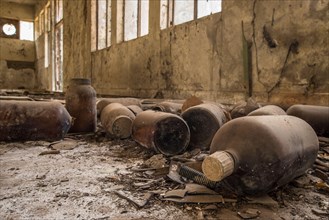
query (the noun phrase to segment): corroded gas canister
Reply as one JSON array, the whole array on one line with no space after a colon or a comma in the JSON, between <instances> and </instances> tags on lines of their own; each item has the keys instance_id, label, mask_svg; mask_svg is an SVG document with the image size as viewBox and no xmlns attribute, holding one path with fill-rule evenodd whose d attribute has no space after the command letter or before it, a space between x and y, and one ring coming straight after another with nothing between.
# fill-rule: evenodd
<instances>
[{"instance_id":1,"label":"corroded gas canister","mask_svg":"<svg viewBox=\"0 0 329 220\"><path fill-rule=\"evenodd\" d=\"M202 170L206 177L213 181L220 181L231 190L239 194L263 194L275 189L285 184L304 173L307 169L311 168L316 158L319 147L318 137L310 125L303 120L293 116L284 115L276 115L274 116L251 116L234 119L222 126L215 135L211 144L210 151L211 155L205 158L202 164Z\"/></svg>"},{"instance_id":2,"label":"corroded gas canister","mask_svg":"<svg viewBox=\"0 0 329 220\"><path fill-rule=\"evenodd\" d=\"M133 112L125 106L119 103L111 103L104 108L101 113L101 121L102 125L107 132L117 138L121 138L122 139L127 138L131 136L132 126L133 121L135 118L135 116Z\"/></svg>"},{"instance_id":3,"label":"corroded gas canister","mask_svg":"<svg viewBox=\"0 0 329 220\"><path fill-rule=\"evenodd\" d=\"M59 140L63 138L68 131L71 125L71 117L63 105L57 102L14 101L0 101L0 141L12 141L35 140Z\"/></svg>"},{"instance_id":4,"label":"corroded gas canister","mask_svg":"<svg viewBox=\"0 0 329 220\"><path fill-rule=\"evenodd\" d=\"M132 111L135 116L143 111L138 105L128 105L127 108L131 111Z\"/></svg>"},{"instance_id":5,"label":"corroded gas canister","mask_svg":"<svg viewBox=\"0 0 329 220\"><path fill-rule=\"evenodd\" d=\"M65 98L66 104L65 103L66 108L70 114L74 119L73 124L69 132L95 132L97 124L96 101L96 93L94 89L91 85L90 79L82 78L72 78L70 82L66 92Z\"/></svg>"},{"instance_id":6,"label":"corroded gas canister","mask_svg":"<svg viewBox=\"0 0 329 220\"><path fill-rule=\"evenodd\" d=\"M97 114L100 115L102 110L109 104L114 103L119 103L125 106L131 105L135 105L140 107L141 105L141 101L139 99L135 98L100 98L96 103L97 110Z\"/></svg>"},{"instance_id":7,"label":"corroded gas canister","mask_svg":"<svg viewBox=\"0 0 329 220\"><path fill-rule=\"evenodd\" d=\"M168 101L165 101L158 103L150 109L157 111L168 112L168 113L179 114L181 113L181 109L183 104L181 103L177 103Z\"/></svg>"},{"instance_id":8,"label":"corroded gas canister","mask_svg":"<svg viewBox=\"0 0 329 220\"><path fill-rule=\"evenodd\" d=\"M329 137L329 107L327 106L304 105L293 105L287 109L287 114L295 116L304 120L311 125L313 129L314 129L318 136L322 136Z\"/></svg>"},{"instance_id":9,"label":"corroded gas canister","mask_svg":"<svg viewBox=\"0 0 329 220\"><path fill-rule=\"evenodd\" d=\"M197 105L189 108L183 112L181 116L185 120L189 127L191 134L190 142L189 146L192 148L199 148L204 150L209 148L213 137L217 131L222 125L228 121L223 109L217 105L210 103L202 103L204 104Z\"/></svg>"},{"instance_id":10,"label":"corroded gas canister","mask_svg":"<svg viewBox=\"0 0 329 220\"><path fill-rule=\"evenodd\" d=\"M170 113L155 111L151 110L147 110L138 114L135 119L133 123L132 138L138 143L146 148L150 148L167 156L174 155L184 152L188 145L190 138L190 132L188 126L184 120L180 117L174 114Z\"/></svg>"},{"instance_id":11,"label":"corroded gas canister","mask_svg":"<svg viewBox=\"0 0 329 220\"><path fill-rule=\"evenodd\" d=\"M281 108L279 106L273 105L267 105L262 107L261 107L249 113L248 116L252 116L267 115L287 115L285 111Z\"/></svg>"}]
</instances>

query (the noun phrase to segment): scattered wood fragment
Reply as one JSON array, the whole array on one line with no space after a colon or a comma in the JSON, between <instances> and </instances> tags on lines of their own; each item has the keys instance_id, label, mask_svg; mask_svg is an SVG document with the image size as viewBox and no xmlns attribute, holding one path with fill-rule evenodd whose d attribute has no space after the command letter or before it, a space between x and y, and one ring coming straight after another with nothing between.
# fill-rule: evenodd
<instances>
[{"instance_id":1,"label":"scattered wood fragment","mask_svg":"<svg viewBox=\"0 0 329 220\"><path fill-rule=\"evenodd\" d=\"M141 203L138 202L133 200L119 191L113 191L115 194L121 198L126 200L132 204L137 208L140 209L144 207L152 197L153 195L153 193L147 193L145 194L143 202Z\"/></svg>"},{"instance_id":2,"label":"scattered wood fragment","mask_svg":"<svg viewBox=\"0 0 329 220\"><path fill-rule=\"evenodd\" d=\"M49 151L44 151L39 154L39 156L43 155L54 154L58 154L61 152L58 150L47 150Z\"/></svg>"}]
</instances>

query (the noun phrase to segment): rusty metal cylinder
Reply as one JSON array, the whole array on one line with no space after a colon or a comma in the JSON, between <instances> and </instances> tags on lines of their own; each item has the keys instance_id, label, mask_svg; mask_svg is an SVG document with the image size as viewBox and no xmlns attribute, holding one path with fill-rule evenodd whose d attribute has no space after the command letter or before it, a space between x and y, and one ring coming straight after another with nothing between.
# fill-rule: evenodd
<instances>
[{"instance_id":1,"label":"rusty metal cylinder","mask_svg":"<svg viewBox=\"0 0 329 220\"><path fill-rule=\"evenodd\" d=\"M135 116L143 111L144 110L140 109L142 108L136 105L128 105L127 108L131 111L132 111Z\"/></svg>"},{"instance_id":2,"label":"rusty metal cylinder","mask_svg":"<svg viewBox=\"0 0 329 220\"><path fill-rule=\"evenodd\" d=\"M101 117L101 121L102 125L107 132L117 138L122 138L120 139L128 138L131 136L132 128L132 124L135 117L134 113L129 109L125 106L119 103L112 103L108 105L102 110Z\"/></svg>"},{"instance_id":3,"label":"rusty metal cylinder","mask_svg":"<svg viewBox=\"0 0 329 220\"><path fill-rule=\"evenodd\" d=\"M65 98L66 104L65 103L66 108L70 114L74 119L73 124L69 132L95 132L97 124L96 99L96 93L94 89L91 85L91 80L84 78L72 78L70 82L66 92Z\"/></svg>"},{"instance_id":4,"label":"rusty metal cylinder","mask_svg":"<svg viewBox=\"0 0 329 220\"><path fill-rule=\"evenodd\" d=\"M115 103L119 103L125 106L134 105L141 107L139 106L141 106L140 102L141 102L139 99L135 98L100 98L96 103L97 111L97 115L98 113L99 117L102 111L108 104Z\"/></svg>"},{"instance_id":5,"label":"rusty metal cylinder","mask_svg":"<svg viewBox=\"0 0 329 220\"><path fill-rule=\"evenodd\" d=\"M238 194L261 194L266 193L288 183L295 178L305 173L307 169L311 168L317 157L319 146L318 138L311 126L303 120L293 116L285 115L278 115L272 116L267 115L265 116L251 116L234 119L222 126L215 135L211 144L210 151L211 155L205 158L202 164L202 170L206 177L213 181L220 181L230 189Z\"/></svg>"},{"instance_id":6,"label":"rusty metal cylinder","mask_svg":"<svg viewBox=\"0 0 329 220\"><path fill-rule=\"evenodd\" d=\"M158 103L150 109L157 111L168 112L168 113L179 114L181 113L182 105L183 105L182 103L178 103L166 101L165 101Z\"/></svg>"},{"instance_id":7,"label":"rusty metal cylinder","mask_svg":"<svg viewBox=\"0 0 329 220\"><path fill-rule=\"evenodd\" d=\"M133 123L132 137L136 142L145 147L153 149L156 151L168 156L175 155L179 154L185 151L189 143L190 137L190 131L188 126L184 120L180 117L174 114L170 113L155 111L151 110L147 110L138 114L135 119Z\"/></svg>"},{"instance_id":8,"label":"rusty metal cylinder","mask_svg":"<svg viewBox=\"0 0 329 220\"><path fill-rule=\"evenodd\" d=\"M329 137L329 107L327 106L304 105L303 105L293 105L287 109L287 114L290 115L295 116L304 120L309 124L310 124L317 134L318 136L322 136Z\"/></svg>"},{"instance_id":9,"label":"rusty metal cylinder","mask_svg":"<svg viewBox=\"0 0 329 220\"><path fill-rule=\"evenodd\" d=\"M262 107L261 107L249 113L248 116L252 116L267 115L287 115L285 111L281 108L279 106L273 105L267 105Z\"/></svg>"},{"instance_id":10,"label":"rusty metal cylinder","mask_svg":"<svg viewBox=\"0 0 329 220\"><path fill-rule=\"evenodd\" d=\"M71 117L63 105L57 102L45 102L23 101L0 101L0 141L13 141L36 140L59 140L64 138L71 125Z\"/></svg>"},{"instance_id":11,"label":"rusty metal cylinder","mask_svg":"<svg viewBox=\"0 0 329 220\"><path fill-rule=\"evenodd\" d=\"M192 148L209 149L212 139L215 134L220 127L228 120L223 109L217 105L209 103L205 103L203 104L197 105L189 108L182 113L182 117L187 123L189 127L191 134L190 142L189 146Z\"/></svg>"}]
</instances>

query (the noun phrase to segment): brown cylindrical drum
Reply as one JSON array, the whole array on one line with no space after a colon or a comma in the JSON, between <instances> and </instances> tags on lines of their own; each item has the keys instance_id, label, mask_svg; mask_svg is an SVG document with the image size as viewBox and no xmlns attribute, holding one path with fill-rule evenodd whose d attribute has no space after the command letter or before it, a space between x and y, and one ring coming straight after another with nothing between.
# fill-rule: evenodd
<instances>
[{"instance_id":1,"label":"brown cylindrical drum","mask_svg":"<svg viewBox=\"0 0 329 220\"><path fill-rule=\"evenodd\" d=\"M295 116L304 120L314 129L318 136L322 136L329 137L329 107L327 106L304 105L303 105L294 105L290 107L289 107L286 114Z\"/></svg>"},{"instance_id":2,"label":"brown cylindrical drum","mask_svg":"<svg viewBox=\"0 0 329 220\"><path fill-rule=\"evenodd\" d=\"M128 105L127 108L131 111L132 111L135 116L143 111L144 110L140 109L142 108L136 105Z\"/></svg>"},{"instance_id":3,"label":"brown cylindrical drum","mask_svg":"<svg viewBox=\"0 0 329 220\"><path fill-rule=\"evenodd\" d=\"M74 78L70 80L70 83L66 92L65 98L66 102L66 108L70 114L74 119L73 124L69 132L95 132L97 124L96 99L96 93L91 85L91 81L89 79L81 78Z\"/></svg>"},{"instance_id":4,"label":"brown cylindrical drum","mask_svg":"<svg viewBox=\"0 0 329 220\"><path fill-rule=\"evenodd\" d=\"M287 115L285 111L281 108L279 106L273 105L267 105L253 111L248 114L248 116L252 116L267 115Z\"/></svg>"},{"instance_id":5,"label":"brown cylindrical drum","mask_svg":"<svg viewBox=\"0 0 329 220\"><path fill-rule=\"evenodd\" d=\"M188 145L190 138L190 132L188 126L184 120L180 117L174 114L170 113L148 110L143 112L139 113L133 123L133 127L132 136L135 141L141 145L147 148L152 148L156 151L168 156L172 155L176 155L180 153L184 152Z\"/></svg>"},{"instance_id":6,"label":"brown cylindrical drum","mask_svg":"<svg viewBox=\"0 0 329 220\"><path fill-rule=\"evenodd\" d=\"M251 116L234 119L224 125L218 130L213 139L211 144L210 151L211 155L205 158L202 165L202 169L207 178L214 181L220 181L230 189L239 194L263 194L275 189L287 183L297 177L305 173L307 169L311 168L317 157L319 146L318 138L310 125L299 118L287 115L267 115L263 116Z\"/></svg>"},{"instance_id":7,"label":"brown cylindrical drum","mask_svg":"<svg viewBox=\"0 0 329 220\"><path fill-rule=\"evenodd\" d=\"M152 110L166 112L175 114L179 114L181 113L181 109L183 104L179 103L172 102L166 101L165 101L157 104L151 108Z\"/></svg>"},{"instance_id":8,"label":"brown cylindrical drum","mask_svg":"<svg viewBox=\"0 0 329 220\"><path fill-rule=\"evenodd\" d=\"M45 102L23 101L0 101L0 141L29 140L59 140L63 138L68 131L71 125L71 117L63 105L56 102Z\"/></svg>"},{"instance_id":9,"label":"brown cylindrical drum","mask_svg":"<svg viewBox=\"0 0 329 220\"><path fill-rule=\"evenodd\" d=\"M125 106L133 105L140 106L141 106L140 102L141 102L139 99L135 98L100 98L96 103L97 110L97 114L100 115L102 111L108 104L115 103L119 103Z\"/></svg>"},{"instance_id":10,"label":"brown cylindrical drum","mask_svg":"<svg viewBox=\"0 0 329 220\"><path fill-rule=\"evenodd\" d=\"M101 117L101 122L104 128L109 134L113 135L117 138L123 138L121 139L127 138L131 136L132 127L132 123L135 118L135 117L134 113L125 106L119 103L112 103L108 105L102 110Z\"/></svg>"},{"instance_id":11,"label":"brown cylindrical drum","mask_svg":"<svg viewBox=\"0 0 329 220\"><path fill-rule=\"evenodd\" d=\"M227 122L227 118L222 108L214 104L206 103L198 105L189 108L182 113L182 118L185 120L189 127L191 134L190 142L189 146L192 148L209 149L212 139L215 134L220 127L226 122Z\"/></svg>"}]
</instances>

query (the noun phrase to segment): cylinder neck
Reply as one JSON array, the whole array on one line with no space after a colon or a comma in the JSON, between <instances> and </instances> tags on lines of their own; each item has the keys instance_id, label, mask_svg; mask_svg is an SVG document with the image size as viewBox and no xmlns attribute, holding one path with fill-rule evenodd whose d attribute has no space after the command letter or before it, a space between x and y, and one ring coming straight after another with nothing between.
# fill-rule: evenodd
<instances>
[{"instance_id":1,"label":"cylinder neck","mask_svg":"<svg viewBox=\"0 0 329 220\"><path fill-rule=\"evenodd\" d=\"M214 153L205 158L202 164L202 170L206 177L211 180L214 181L219 181L230 175L234 172L235 168L235 166L234 157L229 153L225 151L218 151Z\"/></svg>"}]
</instances>

